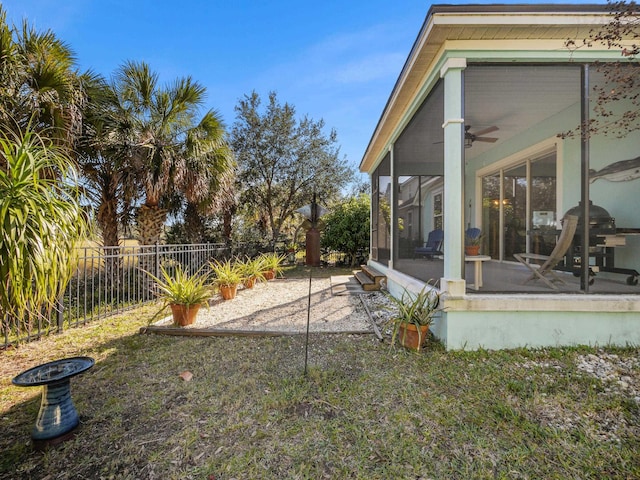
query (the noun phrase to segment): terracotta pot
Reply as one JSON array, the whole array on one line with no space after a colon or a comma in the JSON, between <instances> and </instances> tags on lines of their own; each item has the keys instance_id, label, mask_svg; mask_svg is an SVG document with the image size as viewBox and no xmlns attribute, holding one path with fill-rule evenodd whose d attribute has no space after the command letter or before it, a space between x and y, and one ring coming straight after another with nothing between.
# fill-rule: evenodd
<instances>
[{"instance_id":1,"label":"terracotta pot","mask_svg":"<svg viewBox=\"0 0 640 480\"><path fill-rule=\"evenodd\" d=\"M271 270L269 270L264 272L263 271L264 277L267 280L273 280L275 277L275 271Z\"/></svg>"},{"instance_id":2,"label":"terracotta pot","mask_svg":"<svg viewBox=\"0 0 640 480\"><path fill-rule=\"evenodd\" d=\"M480 245L472 245L470 246L465 246L465 255L470 256L477 256L479 255Z\"/></svg>"},{"instance_id":3,"label":"terracotta pot","mask_svg":"<svg viewBox=\"0 0 640 480\"><path fill-rule=\"evenodd\" d=\"M224 300L229 300L235 298L237 291L237 285L222 285L218 287L222 296Z\"/></svg>"},{"instance_id":4,"label":"terracotta pot","mask_svg":"<svg viewBox=\"0 0 640 480\"><path fill-rule=\"evenodd\" d=\"M254 276L244 280L243 283L244 287L248 289L250 289L254 287L257 280L258 279Z\"/></svg>"},{"instance_id":5,"label":"terracotta pot","mask_svg":"<svg viewBox=\"0 0 640 480\"><path fill-rule=\"evenodd\" d=\"M190 325L194 323L199 309L201 305L198 304L189 306L180 304L170 304L171 309L173 314L174 325L183 326Z\"/></svg>"},{"instance_id":6,"label":"terracotta pot","mask_svg":"<svg viewBox=\"0 0 640 480\"><path fill-rule=\"evenodd\" d=\"M418 351L425 345L428 335L429 329L429 325L421 325L417 328L414 324L406 323L399 324L398 337L401 345L408 349Z\"/></svg>"}]
</instances>

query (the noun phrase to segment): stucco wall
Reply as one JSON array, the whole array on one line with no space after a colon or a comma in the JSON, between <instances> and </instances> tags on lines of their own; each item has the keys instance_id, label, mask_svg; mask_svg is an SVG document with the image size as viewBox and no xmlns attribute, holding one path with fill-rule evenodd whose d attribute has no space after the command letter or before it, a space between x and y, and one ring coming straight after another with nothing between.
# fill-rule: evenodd
<instances>
[{"instance_id":1,"label":"stucco wall","mask_svg":"<svg viewBox=\"0 0 640 480\"><path fill-rule=\"evenodd\" d=\"M562 312L512 311L468 311L447 312L438 325L437 334L448 350L501 349L525 347L532 348L584 345L595 346L599 345L634 346L640 345L640 315L633 312L582 312L566 311Z\"/></svg>"}]
</instances>

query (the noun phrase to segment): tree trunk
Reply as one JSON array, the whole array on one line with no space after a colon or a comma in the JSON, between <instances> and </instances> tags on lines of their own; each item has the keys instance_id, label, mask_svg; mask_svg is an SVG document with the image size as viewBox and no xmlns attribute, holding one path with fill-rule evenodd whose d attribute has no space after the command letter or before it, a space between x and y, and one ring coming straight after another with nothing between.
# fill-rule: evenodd
<instances>
[{"instance_id":1,"label":"tree trunk","mask_svg":"<svg viewBox=\"0 0 640 480\"><path fill-rule=\"evenodd\" d=\"M160 242L160 238L162 234L162 230L167 216L167 211L156 205L143 205L138 209L137 218L138 231L141 245L154 245Z\"/></svg>"},{"instance_id":2,"label":"tree trunk","mask_svg":"<svg viewBox=\"0 0 640 480\"><path fill-rule=\"evenodd\" d=\"M119 246L118 222L117 211L118 200L114 197L104 198L98 209L97 215L97 219L102 235L102 246L108 248L104 248L104 253L105 259L104 263L105 275L105 283L109 286L112 293L120 291L120 274L122 262L115 247Z\"/></svg>"},{"instance_id":3,"label":"tree trunk","mask_svg":"<svg viewBox=\"0 0 640 480\"><path fill-rule=\"evenodd\" d=\"M117 198L110 198L105 200L104 198L97 211L97 219L102 235L102 246L118 246L119 244L117 208Z\"/></svg>"},{"instance_id":4,"label":"tree trunk","mask_svg":"<svg viewBox=\"0 0 640 480\"><path fill-rule=\"evenodd\" d=\"M143 251L139 259L139 267L146 272L149 272L157 276L159 273L156 269L156 259L149 246L155 245L159 243L163 227L166 217L166 210L161 208L156 205L143 205L138 209L137 220L138 230L141 245L146 246ZM144 298L154 294L153 281L147 274L141 273L139 279L140 291Z\"/></svg>"},{"instance_id":5,"label":"tree trunk","mask_svg":"<svg viewBox=\"0 0 640 480\"><path fill-rule=\"evenodd\" d=\"M232 220L236 210L235 206L224 211L223 216L223 234L225 243L229 245L231 244L232 234Z\"/></svg>"},{"instance_id":6,"label":"tree trunk","mask_svg":"<svg viewBox=\"0 0 640 480\"><path fill-rule=\"evenodd\" d=\"M201 216L195 204L189 202L186 207L184 216L185 236L188 242L193 243L200 243L204 242L205 232L205 226Z\"/></svg>"}]
</instances>

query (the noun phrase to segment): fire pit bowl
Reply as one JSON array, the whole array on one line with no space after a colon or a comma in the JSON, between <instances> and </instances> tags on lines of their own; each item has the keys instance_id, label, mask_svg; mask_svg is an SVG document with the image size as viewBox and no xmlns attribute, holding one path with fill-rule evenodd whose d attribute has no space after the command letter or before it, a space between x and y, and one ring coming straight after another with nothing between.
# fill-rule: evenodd
<instances>
[{"instance_id":1,"label":"fire pit bowl","mask_svg":"<svg viewBox=\"0 0 640 480\"><path fill-rule=\"evenodd\" d=\"M41 404L37 419L31 435L34 445L39 449L62 442L72 436L72 431L79 425L79 418L71 398L70 385L70 378L82 373L92 367L95 363L94 359L89 357L73 357L46 363L32 368L21 373L12 379L13 385L25 387L43 386Z\"/></svg>"}]
</instances>

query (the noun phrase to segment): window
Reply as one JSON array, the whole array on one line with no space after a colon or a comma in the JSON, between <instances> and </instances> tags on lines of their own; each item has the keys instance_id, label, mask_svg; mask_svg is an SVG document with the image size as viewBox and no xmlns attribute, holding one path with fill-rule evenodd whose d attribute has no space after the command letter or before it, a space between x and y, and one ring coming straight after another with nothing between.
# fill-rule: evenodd
<instances>
[{"instance_id":1,"label":"window","mask_svg":"<svg viewBox=\"0 0 640 480\"><path fill-rule=\"evenodd\" d=\"M433 229L443 229L443 192L438 192L433 194L433 204L432 221Z\"/></svg>"}]
</instances>

